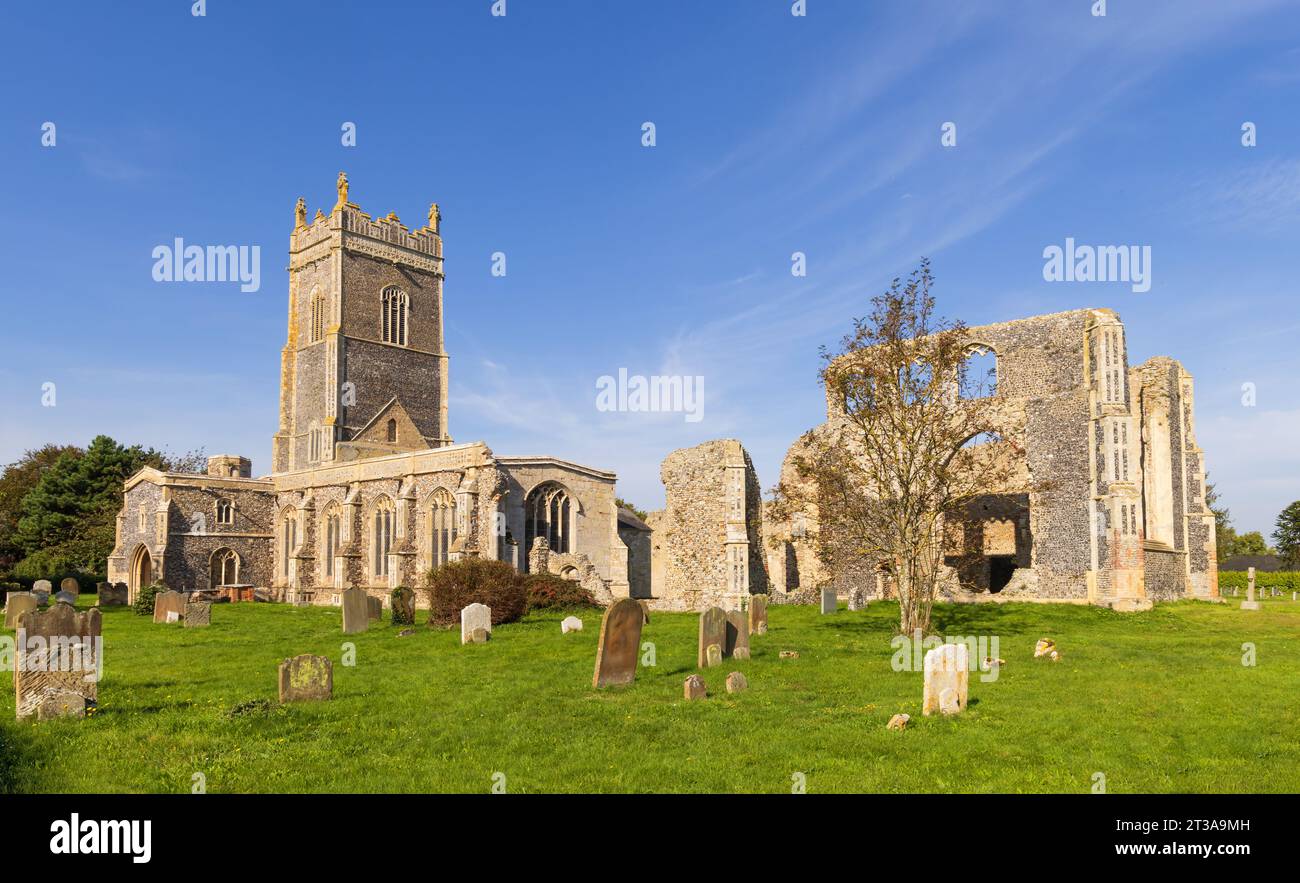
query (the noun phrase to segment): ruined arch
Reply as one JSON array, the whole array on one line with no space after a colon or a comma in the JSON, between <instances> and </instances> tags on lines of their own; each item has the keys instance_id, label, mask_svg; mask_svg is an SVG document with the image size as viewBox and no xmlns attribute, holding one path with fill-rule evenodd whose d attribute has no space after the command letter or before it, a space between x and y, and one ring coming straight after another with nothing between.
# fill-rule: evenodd
<instances>
[{"instance_id":1,"label":"ruined arch","mask_svg":"<svg viewBox=\"0 0 1300 883\"><path fill-rule=\"evenodd\" d=\"M525 523L525 551L531 552L534 540L540 536L546 539L551 552L562 554L577 552L576 543L576 525L580 507L578 501L563 483L553 480L547 480L536 485L526 496L524 501Z\"/></svg>"}]
</instances>

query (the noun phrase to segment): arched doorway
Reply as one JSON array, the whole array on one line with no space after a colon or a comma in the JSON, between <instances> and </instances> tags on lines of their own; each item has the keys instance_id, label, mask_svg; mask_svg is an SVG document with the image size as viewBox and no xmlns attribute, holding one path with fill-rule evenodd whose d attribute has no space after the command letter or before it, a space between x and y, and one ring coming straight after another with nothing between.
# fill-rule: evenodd
<instances>
[{"instance_id":1,"label":"arched doorway","mask_svg":"<svg viewBox=\"0 0 1300 883\"><path fill-rule=\"evenodd\" d=\"M153 581L153 573L151 556L146 546L140 545L133 556L130 572L130 587L132 596L142 588L151 585Z\"/></svg>"}]
</instances>

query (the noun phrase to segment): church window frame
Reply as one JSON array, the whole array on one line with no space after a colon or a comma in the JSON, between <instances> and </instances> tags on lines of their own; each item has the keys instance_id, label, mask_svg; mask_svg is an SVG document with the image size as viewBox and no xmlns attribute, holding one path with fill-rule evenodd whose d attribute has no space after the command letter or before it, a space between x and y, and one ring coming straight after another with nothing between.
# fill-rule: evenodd
<instances>
[{"instance_id":1,"label":"church window frame","mask_svg":"<svg viewBox=\"0 0 1300 883\"><path fill-rule=\"evenodd\" d=\"M408 346L409 334L409 326L408 317L409 299L407 294L397 286L386 286L381 293L381 340L385 343L398 346Z\"/></svg>"}]
</instances>

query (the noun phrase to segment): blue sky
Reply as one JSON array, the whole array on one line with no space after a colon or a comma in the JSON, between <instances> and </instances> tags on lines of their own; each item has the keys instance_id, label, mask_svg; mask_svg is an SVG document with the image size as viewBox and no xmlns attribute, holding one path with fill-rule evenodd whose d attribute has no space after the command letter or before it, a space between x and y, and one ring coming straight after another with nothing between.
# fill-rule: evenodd
<instances>
[{"instance_id":1,"label":"blue sky","mask_svg":"<svg viewBox=\"0 0 1300 883\"><path fill-rule=\"evenodd\" d=\"M619 472L621 493L648 509L662 504L659 463L670 450L718 437L740 438L770 488L789 442L822 418L817 347L835 343L872 296L926 255L933 260L941 311L973 325L1080 307L1111 306L1125 319L1132 360L1171 354L1196 376L1199 442L1238 528L1270 530L1277 511L1300 496L1300 320L1295 279L1300 268L1300 5L1291 0L1110 0L1105 18L1091 15L1092 0L1001 2L808 0L805 18L790 15L791 0L626 1L508 0L505 18L490 15L491 0L374 3L209 1L204 18L175 2L31 4L7 12L0 150L4 178L0 461L48 441L85 443L96 433L171 450L243 453L268 472L285 323L287 245L296 197L328 211L338 170L349 172L352 199L376 217L394 211L414 227L435 199L444 213L451 433L458 441L485 440L498 454L551 454ZM192 243L262 246L262 289L243 294L235 284L158 284L151 279L152 249L180 235ZM1055 284L1042 280L1043 248L1072 236L1081 243L1151 245L1153 287L1142 295L1119 283ZM618 372L704 376L705 418L597 411L596 378ZM790 275L792 252L808 254L808 276ZM941 125L956 122L957 147L940 146ZM1240 145L1244 121L1257 124L1258 147ZM343 122L357 123L357 147L340 145ZM490 275L494 251L507 253L507 277ZM41 147L43 122L57 124L57 146ZM643 122L656 123L657 146L641 146ZM1257 405L1242 406L1242 383L1256 384ZM56 383L56 407L41 406L44 383Z\"/></svg>"}]
</instances>

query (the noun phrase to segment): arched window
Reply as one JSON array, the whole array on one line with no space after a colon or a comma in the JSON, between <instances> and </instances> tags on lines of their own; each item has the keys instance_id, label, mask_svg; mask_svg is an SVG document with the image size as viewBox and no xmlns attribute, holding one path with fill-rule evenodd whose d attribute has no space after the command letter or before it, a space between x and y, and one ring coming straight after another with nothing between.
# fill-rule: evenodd
<instances>
[{"instance_id":1,"label":"arched window","mask_svg":"<svg viewBox=\"0 0 1300 883\"><path fill-rule=\"evenodd\" d=\"M568 553L574 550L571 540L573 504L566 488L557 482L544 482L529 493L525 501L525 552L531 552L534 538L545 537L552 552Z\"/></svg>"},{"instance_id":2,"label":"arched window","mask_svg":"<svg viewBox=\"0 0 1300 883\"><path fill-rule=\"evenodd\" d=\"M334 576L334 559L338 553L340 547L341 525L341 512L336 502L327 507L324 517L323 530L324 555L323 570L325 576L330 577Z\"/></svg>"},{"instance_id":3,"label":"arched window","mask_svg":"<svg viewBox=\"0 0 1300 883\"><path fill-rule=\"evenodd\" d=\"M297 513L296 509L289 507L284 510L281 532L282 551L281 568L282 575L287 581L291 574L291 564L292 554L297 545L298 533Z\"/></svg>"},{"instance_id":4,"label":"arched window","mask_svg":"<svg viewBox=\"0 0 1300 883\"><path fill-rule=\"evenodd\" d=\"M318 342L323 339L326 325L326 309L325 298L318 290L314 290L311 297L311 318L310 339L312 343Z\"/></svg>"},{"instance_id":5,"label":"arched window","mask_svg":"<svg viewBox=\"0 0 1300 883\"><path fill-rule=\"evenodd\" d=\"M308 429L309 459L310 462L319 462L321 454L321 431L314 421Z\"/></svg>"},{"instance_id":6,"label":"arched window","mask_svg":"<svg viewBox=\"0 0 1300 883\"><path fill-rule=\"evenodd\" d=\"M373 575L378 578L388 577L388 556L391 549L395 514L393 503L385 496L375 502L372 531Z\"/></svg>"},{"instance_id":7,"label":"arched window","mask_svg":"<svg viewBox=\"0 0 1300 883\"><path fill-rule=\"evenodd\" d=\"M382 323L382 342L403 346L407 346L407 308L408 302L407 295L394 285L383 289L381 301Z\"/></svg>"},{"instance_id":8,"label":"arched window","mask_svg":"<svg viewBox=\"0 0 1300 883\"><path fill-rule=\"evenodd\" d=\"M233 507L230 501L226 499L219 499L216 504L216 523L219 525L233 525Z\"/></svg>"},{"instance_id":9,"label":"arched window","mask_svg":"<svg viewBox=\"0 0 1300 883\"><path fill-rule=\"evenodd\" d=\"M457 536L455 499L448 490L440 488L434 492L429 501L430 566L436 568L448 562L451 547Z\"/></svg>"},{"instance_id":10,"label":"arched window","mask_svg":"<svg viewBox=\"0 0 1300 883\"><path fill-rule=\"evenodd\" d=\"M224 586L237 585L239 581L239 573L240 561L238 555L232 550L224 547L215 551L210 558L210 588L214 589Z\"/></svg>"},{"instance_id":11,"label":"arched window","mask_svg":"<svg viewBox=\"0 0 1300 883\"><path fill-rule=\"evenodd\" d=\"M959 397L965 399L973 399L989 397L996 395L998 383L997 353L989 346L978 344L970 347L967 351L964 364L964 375L961 379Z\"/></svg>"},{"instance_id":12,"label":"arched window","mask_svg":"<svg viewBox=\"0 0 1300 883\"><path fill-rule=\"evenodd\" d=\"M390 443L396 443L398 439L397 421L393 418L390 418L387 422L387 441Z\"/></svg>"}]
</instances>

